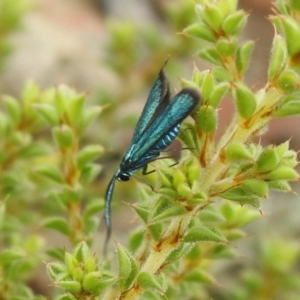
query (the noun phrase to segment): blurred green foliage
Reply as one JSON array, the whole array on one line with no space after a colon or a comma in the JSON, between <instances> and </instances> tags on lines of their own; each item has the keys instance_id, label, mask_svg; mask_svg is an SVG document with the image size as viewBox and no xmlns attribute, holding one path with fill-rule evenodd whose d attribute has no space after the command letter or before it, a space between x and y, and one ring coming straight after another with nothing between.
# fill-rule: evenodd
<instances>
[{"instance_id":1,"label":"blurred green foliage","mask_svg":"<svg viewBox=\"0 0 300 300\"><path fill-rule=\"evenodd\" d=\"M11 33L21 28L21 23L22 17L29 9L29 4L27 0L0 0L0 72L4 66L5 60L10 53L13 49L12 43L8 40Z\"/></svg>"},{"instance_id":2,"label":"blurred green foliage","mask_svg":"<svg viewBox=\"0 0 300 300\"><path fill-rule=\"evenodd\" d=\"M299 114L299 55L300 9L297 1L279 0L277 6L278 12L269 18L276 28L269 63L267 85L259 91L248 87L243 77L249 67L254 41L240 42L240 36L247 21L247 13L238 9L236 0L199 0L195 3L179 0L164 6L166 30L163 34L157 28L113 22L109 24L111 39L107 46L107 63L120 77L120 89L115 91L102 90L101 105L89 105L86 94L81 94L66 86L41 91L34 82L27 82L19 99L6 94L1 96L0 126L0 299L36 299L76 300L83 299L260 299L297 299L300 292L298 263L300 255L299 243L287 236L284 241L277 237L262 236L247 250L253 253L253 258L242 263L235 245L246 237L244 226L260 218L261 203L269 196L270 190L292 192L290 182L298 180L296 152L289 148L289 142L264 147L253 141L273 118ZM106 144L112 143L107 124L101 127L114 114L118 104L124 105L153 79L168 55L172 54L172 60L190 57L194 53L213 65L211 69L202 71L195 66L191 79L181 79L182 86L190 86L200 91L202 98L201 106L192 113L190 121L183 124L179 138L189 151L183 152L179 165L170 169L168 161L158 161L155 165L156 172L149 177L157 193L143 187L139 188L139 201L131 206L140 221L128 237L128 246L115 242L116 251L104 257L98 244L95 253L92 247L97 241L99 224L103 208L104 174L101 164L94 161L105 156L105 148L86 138L87 127L96 121ZM15 29L24 6L14 1L1 1L6 13L0 10L0 33ZM216 139L220 103L226 95L235 105L234 117L222 136ZM32 283L42 265L42 273L47 273L52 283L47 295L40 296ZM54 239L49 237L49 228L55 233ZM116 194L114 204L121 203ZM221 270L225 260L228 266ZM105 103L113 104L106 108Z\"/></svg>"}]
</instances>

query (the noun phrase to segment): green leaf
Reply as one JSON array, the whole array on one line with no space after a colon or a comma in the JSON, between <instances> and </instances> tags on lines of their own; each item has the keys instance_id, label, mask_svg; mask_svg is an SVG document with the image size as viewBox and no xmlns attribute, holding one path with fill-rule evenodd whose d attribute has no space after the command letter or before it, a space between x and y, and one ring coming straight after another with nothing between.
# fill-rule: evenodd
<instances>
[{"instance_id":1,"label":"green leaf","mask_svg":"<svg viewBox=\"0 0 300 300\"><path fill-rule=\"evenodd\" d=\"M57 282L57 284L60 288L64 289L69 292L75 295L79 294L81 290L81 284L79 282L72 280L64 280L66 281L61 281Z\"/></svg>"},{"instance_id":2,"label":"green leaf","mask_svg":"<svg viewBox=\"0 0 300 300\"><path fill-rule=\"evenodd\" d=\"M10 96L6 95L2 97L2 100L11 117L14 121L16 123L18 123L20 121L22 112L21 109L20 103L14 98Z\"/></svg>"},{"instance_id":3,"label":"green leaf","mask_svg":"<svg viewBox=\"0 0 300 300\"><path fill-rule=\"evenodd\" d=\"M296 115L300 114L300 99L298 99L293 101L293 100L286 103L283 103L282 105L272 112L273 116L278 117L285 117L289 116Z\"/></svg>"},{"instance_id":4,"label":"green leaf","mask_svg":"<svg viewBox=\"0 0 300 300\"><path fill-rule=\"evenodd\" d=\"M230 40L226 39L219 39L216 44L216 48L220 55L224 57L233 56L237 49L237 44L234 42Z\"/></svg>"},{"instance_id":5,"label":"green leaf","mask_svg":"<svg viewBox=\"0 0 300 300\"><path fill-rule=\"evenodd\" d=\"M202 225L204 226L198 226L193 228L189 230L183 238L183 242L188 243L193 243L202 241L206 241L217 242L226 243L227 241L225 237L218 231L212 228Z\"/></svg>"},{"instance_id":6,"label":"green leaf","mask_svg":"<svg viewBox=\"0 0 300 300\"><path fill-rule=\"evenodd\" d=\"M217 108L220 102L226 93L228 89L228 84L227 82L223 82L219 84L213 87L215 88L211 91L209 98L207 102L207 104L213 107L213 108Z\"/></svg>"},{"instance_id":7,"label":"green leaf","mask_svg":"<svg viewBox=\"0 0 300 300\"><path fill-rule=\"evenodd\" d=\"M228 191L225 192L220 195L222 198L237 202L238 202L243 205L246 204L250 205L254 207L259 208L261 203L260 197L257 196L252 194L252 193L246 191L242 188L240 187L236 187L238 188L233 188Z\"/></svg>"},{"instance_id":8,"label":"green leaf","mask_svg":"<svg viewBox=\"0 0 300 300\"><path fill-rule=\"evenodd\" d=\"M247 15L244 11L240 10L239 10L232 13L226 17L222 25L223 29L225 32L227 36L236 35L238 35L243 29L247 21Z\"/></svg>"},{"instance_id":9,"label":"green leaf","mask_svg":"<svg viewBox=\"0 0 300 300\"><path fill-rule=\"evenodd\" d=\"M203 10L202 11L202 17L204 21L208 24L210 28L217 32L219 31L224 18L221 10L215 5L211 5L207 3L206 4Z\"/></svg>"},{"instance_id":10,"label":"green leaf","mask_svg":"<svg viewBox=\"0 0 300 300\"><path fill-rule=\"evenodd\" d=\"M53 135L58 146L63 149L65 148L69 148L73 146L74 142L75 139L73 130L68 126L66 125L61 125L61 126L53 128Z\"/></svg>"},{"instance_id":11,"label":"green leaf","mask_svg":"<svg viewBox=\"0 0 300 300\"><path fill-rule=\"evenodd\" d=\"M266 198L268 195L268 185L265 181L258 179L252 178L254 179L247 179L243 181L242 182L241 184L242 188L260 197L262 197Z\"/></svg>"},{"instance_id":12,"label":"green leaf","mask_svg":"<svg viewBox=\"0 0 300 300\"><path fill-rule=\"evenodd\" d=\"M228 144L225 150L225 156L227 160L232 161L249 160L253 157L252 156L250 152L244 144L240 142L233 142L229 144Z\"/></svg>"},{"instance_id":13,"label":"green leaf","mask_svg":"<svg viewBox=\"0 0 300 300\"><path fill-rule=\"evenodd\" d=\"M238 111L241 117L245 119L249 119L252 116L256 109L256 100L254 95L250 89L244 85L240 84L236 86L235 91L235 99Z\"/></svg>"},{"instance_id":14,"label":"green leaf","mask_svg":"<svg viewBox=\"0 0 300 300\"><path fill-rule=\"evenodd\" d=\"M271 56L268 69L268 81L272 81L274 77L282 71L286 63L287 58L287 54L285 42L282 36L278 34L275 31L275 37L273 38L273 42L271 52Z\"/></svg>"},{"instance_id":15,"label":"green leaf","mask_svg":"<svg viewBox=\"0 0 300 300\"><path fill-rule=\"evenodd\" d=\"M137 278L137 282L139 286L140 286L144 289L155 289L159 291L161 291L161 286L154 276L151 274L147 272L140 272Z\"/></svg>"},{"instance_id":16,"label":"green leaf","mask_svg":"<svg viewBox=\"0 0 300 300\"><path fill-rule=\"evenodd\" d=\"M184 279L185 280L189 282L202 283L214 283L214 280L212 276L207 272L200 268L197 268L190 271L185 274Z\"/></svg>"},{"instance_id":17,"label":"green leaf","mask_svg":"<svg viewBox=\"0 0 300 300\"><path fill-rule=\"evenodd\" d=\"M268 179L273 181L278 180L298 180L299 178L299 174L292 168L284 166L279 166L281 167L278 167L274 170L270 172L267 176Z\"/></svg>"},{"instance_id":18,"label":"green leaf","mask_svg":"<svg viewBox=\"0 0 300 300\"><path fill-rule=\"evenodd\" d=\"M178 216L183 214L187 212L186 211L184 207L180 205L176 205L175 202L172 206L166 209L162 212L158 214L155 215L155 217L153 217L151 221L154 222L155 222L166 219L172 217Z\"/></svg>"},{"instance_id":19,"label":"green leaf","mask_svg":"<svg viewBox=\"0 0 300 300\"><path fill-rule=\"evenodd\" d=\"M53 105L45 103L35 103L33 106L36 111L41 114L42 117L53 126L57 126L59 123L59 117L55 108Z\"/></svg>"},{"instance_id":20,"label":"green leaf","mask_svg":"<svg viewBox=\"0 0 300 300\"><path fill-rule=\"evenodd\" d=\"M289 16L281 16L281 20L284 30L286 38L287 47L289 55L290 56L292 57L300 53L300 27L296 20Z\"/></svg>"},{"instance_id":21,"label":"green leaf","mask_svg":"<svg viewBox=\"0 0 300 300\"><path fill-rule=\"evenodd\" d=\"M52 164L44 164L46 165L41 165L35 168L34 171L43 176L55 182L60 183L64 183L64 179L60 171L56 165Z\"/></svg>"},{"instance_id":22,"label":"green leaf","mask_svg":"<svg viewBox=\"0 0 300 300\"><path fill-rule=\"evenodd\" d=\"M117 247L117 251L119 266L120 287L122 291L127 289L131 284L135 278L137 274L138 270L137 265L134 258L127 249L125 249L122 245L118 244Z\"/></svg>"},{"instance_id":23,"label":"green leaf","mask_svg":"<svg viewBox=\"0 0 300 300\"><path fill-rule=\"evenodd\" d=\"M194 23L184 29L183 33L191 37L198 38L200 38L209 42L214 42L216 41L216 37L214 32L206 25L202 23Z\"/></svg>"},{"instance_id":24,"label":"green leaf","mask_svg":"<svg viewBox=\"0 0 300 300\"><path fill-rule=\"evenodd\" d=\"M104 148L98 145L87 145L89 146L85 146L83 149L82 148L78 154L77 161L79 168L81 168L86 165L86 164L99 157L104 152Z\"/></svg>"},{"instance_id":25,"label":"green leaf","mask_svg":"<svg viewBox=\"0 0 300 300\"><path fill-rule=\"evenodd\" d=\"M199 56L205 60L214 64L218 66L223 66L222 60L221 59L216 49L214 48L209 48L202 50L199 52Z\"/></svg>"},{"instance_id":26,"label":"green leaf","mask_svg":"<svg viewBox=\"0 0 300 300\"><path fill-rule=\"evenodd\" d=\"M41 224L47 228L55 229L56 230L67 236L69 235L71 231L69 225L65 219L61 217L49 217L45 219L44 220Z\"/></svg>"},{"instance_id":27,"label":"green leaf","mask_svg":"<svg viewBox=\"0 0 300 300\"><path fill-rule=\"evenodd\" d=\"M214 89L214 78L212 73L210 72L208 72L204 75L201 87L201 94L203 98L203 102L206 102L208 99L211 93Z\"/></svg>"},{"instance_id":28,"label":"green leaf","mask_svg":"<svg viewBox=\"0 0 300 300\"><path fill-rule=\"evenodd\" d=\"M91 199L86 206L83 214L83 218L86 219L87 219L97 214L102 210L103 210L104 206L104 201L105 200L96 198L97 199Z\"/></svg>"},{"instance_id":29,"label":"green leaf","mask_svg":"<svg viewBox=\"0 0 300 300\"><path fill-rule=\"evenodd\" d=\"M110 276L104 276L99 272L90 272L84 277L82 285L84 290L96 296L102 293L105 288L112 285L116 282L116 279Z\"/></svg>"},{"instance_id":30,"label":"green leaf","mask_svg":"<svg viewBox=\"0 0 300 300\"><path fill-rule=\"evenodd\" d=\"M239 48L237 52L236 59L236 64L238 71L242 74L243 74L247 71L251 57L251 56L254 46L255 43L252 41L247 41L241 46Z\"/></svg>"}]
</instances>

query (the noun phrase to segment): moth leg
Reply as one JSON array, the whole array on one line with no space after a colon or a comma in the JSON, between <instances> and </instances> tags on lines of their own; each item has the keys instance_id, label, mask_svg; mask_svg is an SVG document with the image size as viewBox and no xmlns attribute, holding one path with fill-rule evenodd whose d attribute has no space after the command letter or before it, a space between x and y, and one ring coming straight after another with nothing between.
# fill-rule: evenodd
<instances>
[{"instance_id":1,"label":"moth leg","mask_svg":"<svg viewBox=\"0 0 300 300\"><path fill-rule=\"evenodd\" d=\"M155 169L151 170L152 171L147 171L148 165L148 164L144 166L142 170L142 174L145 175L151 174L151 173L155 172Z\"/></svg>"}]
</instances>

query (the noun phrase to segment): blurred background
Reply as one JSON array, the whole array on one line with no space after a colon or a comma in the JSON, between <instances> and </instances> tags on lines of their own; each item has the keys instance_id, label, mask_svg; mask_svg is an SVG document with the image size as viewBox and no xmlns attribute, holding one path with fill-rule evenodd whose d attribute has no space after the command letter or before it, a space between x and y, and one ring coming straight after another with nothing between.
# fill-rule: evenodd
<instances>
[{"instance_id":1,"label":"blurred background","mask_svg":"<svg viewBox=\"0 0 300 300\"><path fill-rule=\"evenodd\" d=\"M91 103L111 105L94 127L89 129L87 138L106 147L107 153L102 161L103 171L98 183L100 191L104 193L106 185L130 142L135 122L143 106L153 80L166 59L170 55L167 71L173 91L180 86L178 77L191 76L194 62L201 71L210 67L195 56L195 43L190 40L182 41L183 37L177 34L189 23L194 14L190 1L180 0L73 0L69 1L53 0L0 0L0 88L1 94L19 95L26 81L33 78L42 89L64 84L73 87L80 92L87 92ZM236 246L243 257L229 268L235 273L242 263L257 266L261 248L259 241L267 235L271 238L293 239L298 245L300 234L299 217L300 205L298 195L273 194L265 202L262 209L262 218L247 229L250 237ZM249 86L258 89L266 84L266 73L274 29L268 21L268 16L272 11L272 0L239 0L239 6L250 13L249 19L243 38L257 41L247 79ZM290 117L272 122L268 132L260 138L263 144L273 143L278 144L291 138L291 147L297 151L300 147L299 130L299 118ZM123 208L113 212L113 220L115 229L121 237L128 223L127 215L129 211L127 206L124 213ZM220 110L220 127L226 126L233 108L231 102L225 99ZM134 199L134 192L125 191L125 195ZM224 273L227 281L228 266L224 265ZM134 181L122 185L135 186ZM295 192L299 189L295 184Z\"/></svg>"}]
</instances>

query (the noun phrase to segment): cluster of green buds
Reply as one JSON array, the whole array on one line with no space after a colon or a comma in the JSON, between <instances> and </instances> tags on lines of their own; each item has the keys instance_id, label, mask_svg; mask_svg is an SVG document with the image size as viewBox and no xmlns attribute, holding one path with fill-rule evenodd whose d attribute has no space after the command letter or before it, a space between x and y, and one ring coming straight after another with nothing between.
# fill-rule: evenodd
<instances>
[{"instance_id":1,"label":"cluster of green buds","mask_svg":"<svg viewBox=\"0 0 300 300\"><path fill-rule=\"evenodd\" d=\"M89 248L85 242L81 242L74 248L73 253L65 252L64 259L62 263L55 262L47 264L47 270L48 274L53 281L55 286L67 292L57 297L56 300L65 300L88 299L93 299L103 293L106 287L112 285L117 279L100 269L95 255L91 254Z\"/></svg>"},{"instance_id":2,"label":"cluster of green buds","mask_svg":"<svg viewBox=\"0 0 300 300\"><path fill-rule=\"evenodd\" d=\"M246 42L239 46L237 38L243 29L247 21L247 14L241 10L237 10L237 1L233 0L227 1L223 0L214 2L206 0L202 0L196 7L198 22L191 25L186 28L183 33L195 38L201 39L214 44L214 47L204 49L199 52L200 57L217 66L213 71L217 79L221 81L235 81L241 79L247 69L254 44L252 41Z\"/></svg>"},{"instance_id":3,"label":"cluster of green buds","mask_svg":"<svg viewBox=\"0 0 300 300\"><path fill-rule=\"evenodd\" d=\"M252 144L248 146L237 142L228 144L222 153L221 152L223 163L230 162L230 167L223 176L224 178L212 185L210 192L213 195L218 195L223 198L238 202L242 204L249 204L259 208L261 199L267 197L270 189L275 189L280 191L289 192L292 190L288 182L298 180L300 175L294 169L298 163L297 159L297 155L295 151L289 149L289 141L277 146L270 146L264 149L259 145Z\"/></svg>"},{"instance_id":4,"label":"cluster of green buds","mask_svg":"<svg viewBox=\"0 0 300 300\"><path fill-rule=\"evenodd\" d=\"M48 194L51 202L58 204L60 208L67 213L69 220L60 216L50 217L46 218L43 223L46 227L54 229L68 236L73 243L80 241L83 234L87 237L91 237L98 225L98 219L94 215L102 209L103 205L101 199L90 200L82 214L81 210L84 188L99 174L101 167L97 164L93 163L93 160L101 155L104 151L103 147L96 145L90 145L80 148L80 139L86 128L90 123L101 111L103 107L93 106L87 108L83 107L87 96L80 94L65 86L62 86L57 89L48 90L43 97L43 102L34 105L35 110L52 126L52 132L57 150L55 154L46 162L35 168L36 172L49 180L56 185L56 189L52 189L52 192Z\"/></svg>"}]
</instances>

